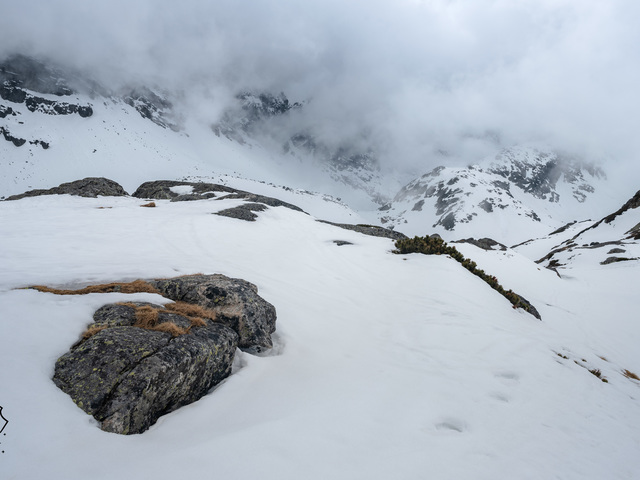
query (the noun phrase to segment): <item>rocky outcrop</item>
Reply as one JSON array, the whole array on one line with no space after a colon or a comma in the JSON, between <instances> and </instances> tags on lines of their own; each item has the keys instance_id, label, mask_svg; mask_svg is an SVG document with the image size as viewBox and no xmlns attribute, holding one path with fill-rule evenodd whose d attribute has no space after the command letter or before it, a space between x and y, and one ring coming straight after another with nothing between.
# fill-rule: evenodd
<instances>
[{"instance_id":1,"label":"rocky outcrop","mask_svg":"<svg viewBox=\"0 0 640 480\"><path fill-rule=\"evenodd\" d=\"M407 238L404 234L393 230L378 226L358 224L358 225L337 223L323 220L318 220L319 222L329 224L337 227L371 236L389 238L395 240Z\"/></svg>"},{"instance_id":2,"label":"rocky outcrop","mask_svg":"<svg viewBox=\"0 0 640 480\"><path fill-rule=\"evenodd\" d=\"M263 211L267 208L265 205L257 203L248 203L232 208L222 210L214 213L217 215L248 221L254 221L259 216L254 213L255 211L259 212Z\"/></svg>"},{"instance_id":3,"label":"rocky outcrop","mask_svg":"<svg viewBox=\"0 0 640 480\"><path fill-rule=\"evenodd\" d=\"M271 334L275 331L276 309L257 294L257 287L249 282L220 275L197 275L133 282L123 285L136 291L155 291L177 302L163 306L143 302L107 304L97 310L88 329L80 340L56 362L53 380L79 407L99 421L103 430L123 434L142 433L157 421L159 417L197 400L230 375L236 348L255 353L272 347ZM87 289L75 291L48 289L53 294L85 294ZM110 291L107 284L95 286L100 291Z\"/></svg>"},{"instance_id":4,"label":"rocky outcrop","mask_svg":"<svg viewBox=\"0 0 640 480\"><path fill-rule=\"evenodd\" d=\"M100 177L89 177L84 179L62 184L57 187L49 189L41 189L33 190L6 198L7 201L21 199L27 197L31 197L45 195L68 194L77 196L94 198L98 196L126 196L127 192L117 183L111 180Z\"/></svg>"},{"instance_id":5,"label":"rocky outcrop","mask_svg":"<svg viewBox=\"0 0 640 480\"><path fill-rule=\"evenodd\" d=\"M125 103L136 109L141 116L164 128L169 128L175 131L179 131L179 128L174 118L173 111L173 106L166 96L161 93L157 93L150 89L145 87L140 87L134 89L122 98Z\"/></svg>"},{"instance_id":6,"label":"rocky outcrop","mask_svg":"<svg viewBox=\"0 0 640 480\"><path fill-rule=\"evenodd\" d=\"M133 194L133 197L151 199L168 199L172 201L188 201L212 198L221 198L218 194L227 194L222 198L229 199L240 199L255 203L260 203L269 206L275 207L280 206L302 212L303 210L294 205L275 198L259 195L218 184L198 182L174 181L161 180L142 183Z\"/></svg>"},{"instance_id":7,"label":"rocky outcrop","mask_svg":"<svg viewBox=\"0 0 640 480\"><path fill-rule=\"evenodd\" d=\"M103 430L123 434L143 433L161 416L199 399L230 374L238 337L232 329L210 320L204 326L191 328L189 334L174 336L169 332L151 330L134 326L135 319L134 308L116 304L110 308L103 308L96 312L95 325L108 326L75 345L69 352L57 360L53 379L55 384L71 397L76 404L99 421ZM175 320L177 316L188 322L187 318L168 313Z\"/></svg>"},{"instance_id":8,"label":"rocky outcrop","mask_svg":"<svg viewBox=\"0 0 640 480\"><path fill-rule=\"evenodd\" d=\"M257 287L253 284L244 280L230 278L220 274L208 275L202 275L198 274L167 279L150 280L149 283L157 289L162 295L175 301L180 301L198 305L216 312L216 320L232 328L239 336L239 348L250 353L257 353L273 347L271 335L275 330L276 311L273 306L259 296Z\"/></svg>"},{"instance_id":9,"label":"rocky outcrop","mask_svg":"<svg viewBox=\"0 0 640 480\"><path fill-rule=\"evenodd\" d=\"M154 199L166 199L174 201L178 201L213 198L217 196L216 193L234 193L238 190L223 185L200 182L158 180L146 182L139 186L132 195L137 198Z\"/></svg>"},{"instance_id":10,"label":"rocky outcrop","mask_svg":"<svg viewBox=\"0 0 640 480\"><path fill-rule=\"evenodd\" d=\"M508 248L506 246L490 238L482 238L480 239L469 238L465 239L462 239L451 243L468 243L473 245L484 250L499 250L504 251Z\"/></svg>"}]
</instances>

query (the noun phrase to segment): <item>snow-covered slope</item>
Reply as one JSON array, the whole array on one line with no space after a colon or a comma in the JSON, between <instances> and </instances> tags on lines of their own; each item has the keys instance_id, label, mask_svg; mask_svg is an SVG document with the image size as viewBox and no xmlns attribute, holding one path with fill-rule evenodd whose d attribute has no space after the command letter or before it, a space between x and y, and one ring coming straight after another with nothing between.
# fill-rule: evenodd
<instances>
[{"instance_id":1,"label":"snow-covered slope","mask_svg":"<svg viewBox=\"0 0 640 480\"><path fill-rule=\"evenodd\" d=\"M306 162L281 150L270 150L243 131L235 138L228 133L240 127L227 118L224 130L212 125L193 112L174 105L172 96L163 90L140 87L112 91L92 80L26 57L11 57L0 65L0 198L36 188L44 188L89 176L104 176L121 183L128 192L149 179L176 179L224 175L323 192L367 208L374 204L370 195L362 189L345 188L343 183L332 178L332 170L319 163ZM252 122L267 114L253 112ZM239 122L251 123L242 117Z\"/></svg>"},{"instance_id":2,"label":"snow-covered slope","mask_svg":"<svg viewBox=\"0 0 640 480\"><path fill-rule=\"evenodd\" d=\"M213 212L239 204L241 200L157 201L157 208L140 208L141 200L129 197L88 199L59 195L0 202L0 404L8 423L1 441L3 479L174 478L178 476L281 479L427 478L437 479L554 478L571 479L634 478L640 468L637 452L640 445L639 382L624 376L625 370L640 373L640 325L636 320L638 261L574 270L572 278L562 278L515 252L485 252L467 244L458 247L483 268L499 276L501 283L522 293L540 310L543 322L519 310L447 256L392 255L393 242L318 223L312 216L281 207L269 208L253 223L217 216ZM55 360L77 340L97 307L117 300L158 300L153 294L95 294L63 297L18 288L33 284L74 286L107 281L196 273L220 273L253 281L278 313L275 350L262 358L239 352L234 374L202 400L164 416L145 434L126 437L104 432L51 382ZM333 240L347 240L354 245L337 246Z\"/></svg>"},{"instance_id":3,"label":"snow-covered slope","mask_svg":"<svg viewBox=\"0 0 640 480\"><path fill-rule=\"evenodd\" d=\"M570 221L581 220L587 215L603 215L617 202L611 186L607 184L604 172L599 168L548 150L522 146L508 148L496 155L466 168L439 167L404 186L391 202L380 209L379 218L388 226L394 226L408 234L422 234L434 231L449 239L455 239L467 236L487 236L507 244L512 244L545 234Z\"/></svg>"},{"instance_id":4,"label":"snow-covered slope","mask_svg":"<svg viewBox=\"0 0 640 480\"><path fill-rule=\"evenodd\" d=\"M299 206L307 213L271 206L252 223L211 214L241 204L243 200L226 198L180 202L156 200L157 208L139 208L144 201L130 197L83 198L55 195L0 202L0 407L8 422L0 438L2 479L175 478L179 476L277 479L308 478L494 479L498 478L629 479L640 473L640 380L637 278L640 270L638 198L621 198L600 170L544 149L514 147L468 168L441 167L407 185L383 211L371 214L382 184L373 150L322 146L309 131L276 143L263 122L280 121L304 106L287 103L286 97L246 94L238 110L229 109L215 125L176 107L174 97L158 89L138 87L115 92L77 75L21 58L0 68L0 197L90 176L105 176L121 183L130 194L144 181L164 179L202 180L277 198ZM35 284L69 287L193 273L221 273L253 282L279 312L274 350L261 358L238 351L233 375L201 400L165 416L145 434L128 437L105 433L51 382L55 361L76 341L98 306L120 300L161 301L154 294L97 294L62 297L21 288ZM486 251L469 244L455 244L462 253L533 303L543 320L511 307L509 302L447 256L393 255L393 242L315 221L321 219L344 223L371 223L378 218L408 234L441 233L446 239L492 237L514 248ZM606 262L610 256L632 260Z\"/></svg>"},{"instance_id":5,"label":"snow-covered slope","mask_svg":"<svg viewBox=\"0 0 640 480\"><path fill-rule=\"evenodd\" d=\"M564 268L579 264L592 265L596 263L607 265L612 263L629 261L637 263L640 259L640 190L619 209L607 216L596 222L582 222L542 239L529 241L517 247L519 251L527 252L530 256L534 251L539 253L538 244L543 244L549 247L549 239L554 238L553 246L542 256L537 261L542 265L553 268Z\"/></svg>"}]
</instances>

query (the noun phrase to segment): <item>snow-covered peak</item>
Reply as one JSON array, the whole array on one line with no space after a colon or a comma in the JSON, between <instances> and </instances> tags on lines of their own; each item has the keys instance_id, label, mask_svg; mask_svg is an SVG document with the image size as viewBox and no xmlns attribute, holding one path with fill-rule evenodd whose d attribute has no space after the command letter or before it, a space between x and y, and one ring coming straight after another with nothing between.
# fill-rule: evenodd
<instances>
[{"instance_id":1,"label":"snow-covered peak","mask_svg":"<svg viewBox=\"0 0 640 480\"><path fill-rule=\"evenodd\" d=\"M518 146L503 150L497 155L465 168L440 166L404 186L390 203L381 208L379 216L382 222L393 226L409 234L422 234L434 231L450 239L466 236L488 236L507 244L517 243L549 232L570 221L579 220L595 212L603 214L611 204L610 193L603 170L553 151Z\"/></svg>"}]
</instances>

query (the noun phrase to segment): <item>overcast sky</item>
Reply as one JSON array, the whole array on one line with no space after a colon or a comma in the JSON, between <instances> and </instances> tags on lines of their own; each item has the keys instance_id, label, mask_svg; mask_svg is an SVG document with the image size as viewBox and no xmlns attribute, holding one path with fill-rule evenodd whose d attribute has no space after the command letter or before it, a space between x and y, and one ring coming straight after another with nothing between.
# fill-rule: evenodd
<instances>
[{"instance_id":1,"label":"overcast sky","mask_svg":"<svg viewBox=\"0 0 640 480\"><path fill-rule=\"evenodd\" d=\"M182 85L206 85L213 95L243 87L283 91L293 100L310 100L303 122L322 130L327 139L364 131L379 142L387 158L400 165L429 164L436 150L450 152L451 158L467 162L493 147L496 138L503 144L538 141L593 157L610 156L619 165L636 165L640 142L640 3L636 0L358 0L109 0L23 0L4 4L0 18L0 52L21 51L48 56L98 71L104 78L152 81L173 88Z\"/></svg>"}]
</instances>

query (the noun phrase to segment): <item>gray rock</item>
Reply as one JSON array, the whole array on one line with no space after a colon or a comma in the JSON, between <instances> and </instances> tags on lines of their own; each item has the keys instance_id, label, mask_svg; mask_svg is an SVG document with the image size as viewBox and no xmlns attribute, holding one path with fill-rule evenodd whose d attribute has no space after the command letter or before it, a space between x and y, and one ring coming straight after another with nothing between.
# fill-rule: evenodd
<instances>
[{"instance_id":1,"label":"gray rock","mask_svg":"<svg viewBox=\"0 0 640 480\"><path fill-rule=\"evenodd\" d=\"M148 282L161 292L161 294L175 301L182 301L198 305L215 311L217 315L216 320L232 328L239 336L239 347L243 350L253 353L272 348L271 334L275 331L276 311L274 307L258 295L258 290L256 286L244 280L231 278L218 274L212 275L193 275L164 279L149 280Z\"/></svg>"},{"instance_id":2,"label":"gray rock","mask_svg":"<svg viewBox=\"0 0 640 480\"><path fill-rule=\"evenodd\" d=\"M490 238L482 238L480 239L469 238L465 239L462 239L451 243L468 243L476 246L479 248L486 250L499 250L504 251L508 248L506 246Z\"/></svg>"},{"instance_id":3,"label":"gray rock","mask_svg":"<svg viewBox=\"0 0 640 480\"><path fill-rule=\"evenodd\" d=\"M275 207L282 206L296 211L303 212L303 210L295 205L282 201L278 199L261 195L254 194L247 192L242 192L238 191L238 192L228 195L223 198L228 199L243 199L250 202L255 202L264 204L270 206Z\"/></svg>"},{"instance_id":4,"label":"gray rock","mask_svg":"<svg viewBox=\"0 0 640 480\"><path fill-rule=\"evenodd\" d=\"M395 240L407 238L404 234L393 230L378 226L358 224L358 225L337 223L323 220L317 220L317 221L348 230L355 231L366 235L387 238Z\"/></svg>"},{"instance_id":5,"label":"gray rock","mask_svg":"<svg viewBox=\"0 0 640 480\"><path fill-rule=\"evenodd\" d=\"M223 185L200 182L172 181L164 180L154 181L146 182L139 186L132 196L139 198L152 199L166 199L179 201L188 200L212 198L216 194L212 192L234 193L238 190ZM193 191L189 194L178 194L170 189L178 186L191 186Z\"/></svg>"},{"instance_id":6,"label":"gray rock","mask_svg":"<svg viewBox=\"0 0 640 480\"><path fill-rule=\"evenodd\" d=\"M104 329L74 347L57 361L55 366L54 383L72 398L77 405L100 421L102 430L123 434L142 433L155 423L160 416L199 399L230 374L238 338L236 333L220 323L208 322L206 326L192 328L189 334L173 337L168 333L153 331L131 326L116 326Z\"/></svg>"},{"instance_id":7,"label":"gray rock","mask_svg":"<svg viewBox=\"0 0 640 480\"><path fill-rule=\"evenodd\" d=\"M117 183L111 180L100 177L89 177L84 179L62 184L60 186L45 190L41 189L33 190L17 195L10 196L5 200L16 200L27 197L31 197L43 195L68 194L78 196L95 198L98 196L126 196L127 192Z\"/></svg>"},{"instance_id":8,"label":"gray rock","mask_svg":"<svg viewBox=\"0 0 640 480\"><path fill-rule=\"evenodd\" d=\"M218 184L198 182L174 181L161 180L142 183L135 192L131 195L138 198L157 199L168 199L172 201L188 201L212 198L217 197L215 192L226 193L223 199L241 199L255 203L261 203L265 205L276 207L281 206L298 211L303 212L303 210L296 206L272 197L259 195ZM177 186L188 186L192 187L192 192L188 194L178 194L170 189Z\"/></svg>"},{"instance_id":9,"label":"gray rock","mask_svg":"<svg viewBox=\"0 0 640 480\"><path fill-rule=\"evenodd\" d=\"M257 211L263 211L267 208L265 205L256 203L250 203L248 204L244 204L233 208L225 209L215 213L216 215L228 217L248 221L254 221L258 216L252 212Z\"/></svg>"}]
</instances>

